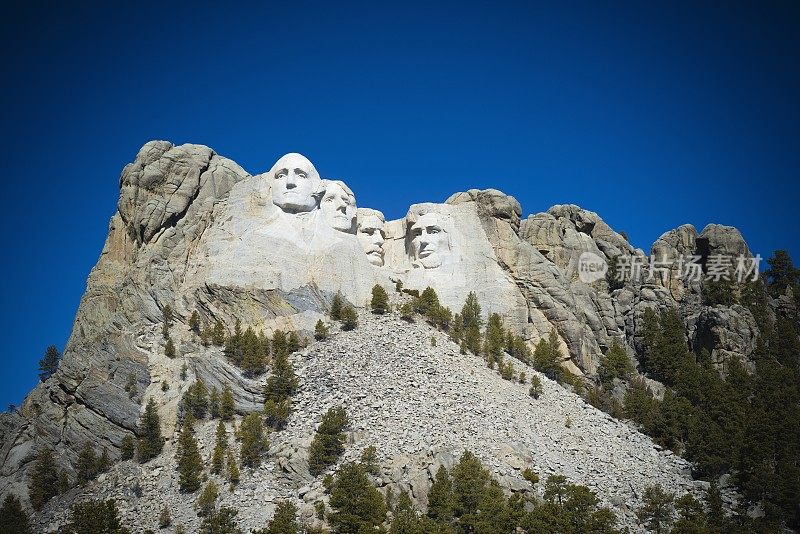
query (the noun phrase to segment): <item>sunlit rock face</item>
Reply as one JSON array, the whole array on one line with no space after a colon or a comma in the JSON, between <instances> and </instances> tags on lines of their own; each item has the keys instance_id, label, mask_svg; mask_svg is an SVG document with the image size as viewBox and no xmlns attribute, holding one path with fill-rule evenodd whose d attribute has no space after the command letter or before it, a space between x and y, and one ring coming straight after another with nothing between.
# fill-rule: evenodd
<instances>
[{"instance_id":1,"label":"sunlit rock face","mask_svg":"<svg viewBox=\"0 0 800 534\"><path fill-rule=\"evenodd\" d=\"M384 264L384 251L383 249L386 237L384 229L385 219L383 214L379 211L369 208L357 208L357 236L371 264L381 268Z\"/></svg>"}]
</instances>

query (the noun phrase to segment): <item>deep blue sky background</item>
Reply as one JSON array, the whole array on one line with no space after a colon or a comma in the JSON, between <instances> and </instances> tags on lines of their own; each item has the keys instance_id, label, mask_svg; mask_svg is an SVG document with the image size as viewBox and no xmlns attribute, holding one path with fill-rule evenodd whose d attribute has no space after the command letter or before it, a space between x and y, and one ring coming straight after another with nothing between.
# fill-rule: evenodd
<instances>
[{"instance_id":1,"label":"deep blue sky background","mask_svg":"<svg viewBox=\"0 0 800 534\"><path fill-rule=\"evenodd\" d=\"M441 201L459 189L495 187L517 197L526 216L558 203L575 203L599 213L614 229L626 231L635 245L646 249L663 232L688 221L699 229L711 221L739 227L753 250L766 257L776 248L786 248L800 261L798 202L800 198L800 48L798 2L560 2L541 4L458 1L433 4L412 2L308 3L203 6L198 3L83 3L6 5L2 26L3 117L2 306L3 343L0 406L19 402L36 381L36 364L48 344L64 345L88 275L101 250L116 203L120 170L150 138L206 144L254 173L264 171L283 153L297 150L309 156L323 175L345 179L356 192L359 205L382 209L389 218L401 217L413 201Z\"/></svg>"}]
</instances>

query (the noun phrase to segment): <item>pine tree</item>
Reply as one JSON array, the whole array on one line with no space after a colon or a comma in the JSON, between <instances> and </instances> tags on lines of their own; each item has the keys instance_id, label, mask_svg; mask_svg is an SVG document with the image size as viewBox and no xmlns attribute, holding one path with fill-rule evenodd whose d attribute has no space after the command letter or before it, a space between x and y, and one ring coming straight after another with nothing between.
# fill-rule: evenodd
<instances>
[{"instance_id":1,"label":"pine tree","mask_svg":"<svg viewBox=\"0 0 800 534\"><path fill-rule=\"evenodd\" d=\"M333 298L331 304L330 312L330 316L332 320L338 321L342 319L343 304L343 300L340 293L338 291Z\"/></svg>"},{"instance_id":2,"label":"pine tree","mask_svg":"<svg viewBox=\"0 0 800 534\"><path fill-rule=\"evenodd\" d=\"M281 354L275 357L273 364L272 375L267 379L264 390L265 400L271 400L279 404L289 399L295 392L298 386L298 379L296 375L292 364L286 354Z\"/></svg>"},{"instance_id":3,"label":"pine tree","mask_svg":"<svg viewBox=\"0 0 800 534\"><path fill-rule=\"evenodd\" d=\"M412 322L414 317L415 312L414 307L411 302L404 302L400 307L400 314L401 318L409 322Z\"/></svg>"},{"instance_id":4,"label":"pine tree","mask_svg":"<svg viewBox=\"0 0 800 534\"><path fill-rule=\"evenodd\" d=\"M215 345L220 346L225 345L225 336L226 338L225 328L221 320L217 319L215 322L211 335L212 341Z\"/></svg>"},{"instance_id":5,"label":"pine tree","mask_svg":"<svg viewBox=\"0 0 800 534\"><path fill-rule=\"evenodd\" d=\"M598 371L598 375L605 388L612 388L614 378L620 379L624 381L630 378L634 371L633 365L620 341L615 339L605 355L601 355L600 364Z\"/></svg>"},{"instance_id":6,"label":"pine tree","mask_svg":"<svg viewBox=\"0 0 800 534\"><path fill-rule=\"evenodd\" d=\"M264 432L262 420L259 414L255 413L251 413L243 418L239 431L241 442L240 454L242 465L250 467L255 467L259 465L264 454L268 448L268 442Z\"/></svg>"},{"instance_id":7,"label":"pine tree","mask_svg":"<svg viewBox=\"0 0 800 534\"><path fill-rule=\"evenodd\" d=\"M209 397L209 409L211 419L216 419L220 417L220 396L218 391L216 387L212 387Z\"/></svg>"},{"instance_id":8,"label":"pine tree","mask_svg":"<svg viewBox=\"0 0 800 534\"><path fill-rule=\"evenodd\" d=\"M216 431L216 442L212 457L212 465L211 469L213 474L221 474L224 468L225 462L225 455L228 445L226 428L223 422L219 421Z\"/></svg>"},{"instance_id":9,"label":"pine tree","mask_svg":"<svg viewBox=\"0 0 800 534\"><path fill-rule=\"evenodd\" d=\"M559 345L558 333L553 329L550 333L547 340L543 338L539 341L533 354L533 364L534 368L542 373L550 379L560 381L564 379L564 370L560 363L561 361L561 354L558 349Z\"/></svg>"},{"instance_id":10,"label":"pine tree","mask_svg":"<svg viewBox=\"0 0 800 534\"><path fill-rule=\"evenodd\" d=\"M162 335L166 339L170 337L169 330L173 322L174 316L171 306L167 304L164 307L162 311L163 315Z\"/></svg>"},{"instance_id":11,"label":"pine tree","mask_svg":"<svg viewBox=\"0 0 800 534\"><path fill-rule=\"evenodd\" d=\"M297 511L297 507L289 501L279 501L274 514L269 524L266 528L257 531L253 531L253 534L297 534L301 531L296 519Z\"/></svg>"},{"instance_id":12,"label":"pine tree","mask_svg":"<svg viewBox=\"0 0 800 534\"><path fill-rule=\"evenodd\" d=\"M140 421L140 438L138 444L138 460L143 463L160 454L163 447L164 440L161 434L160 420L155 402L151 397L147 403L145 411Z\"/></svg>"},{"instance_id":13,"label":"pine tree","mask_svg":"<svg viewBox=\"0 0 800 534\"><path fill-rule=\"evenodd\" d=\"M62 468L59 473L58 480L58 494L64 493L69 490L70 484L68 475L65 469Z\"/></svg>"},{"instance_id":14,"label":"pine tree","mask_svg":"<svg viewBox=\"0 0 800 534\"><path fill-rule=\"evenodd\" d=\"M415 508L407 491L402 491L398 499L398 503L393 510L393 518L389 530L389 534L418 534L435 533L440 531L435 522L426 516L419 517Z\"/></svg>"},{"instance_id":15,"label":"pine tree","mask_svg":"<svg viewBox=\"0 0 800 534\"><path fill-rule=\"evenodd\" d=\"M356 311L353 307L348 305L343 309L341 313L342 319L342 329L347 331L352 330L356 328L358 324L358 315Z\"/></svg>"},{"instance_id":16,"label":"pine tree","mask_svg":"<svg viewBox=\"0 0 800 534\"><path fill-rule=\"evenodd\" d=\"M428 286L414 302L415 311L421 315L431 319L435 316L436 312L440 307L440 303L436 292L432 287Z\"/></svg>"},{"instance_id":17,"label":"pine tree","mask_svg":"<svg viewBox=\"0 0 800 534\"><path fill-rule=\"evenodd\" d=\"M209 400L207 387L202 379L198 379L195 383L190 386L184 394L181 403L183 409L185 413L191 413L195 419L203 419L207 415L209 406Z\"/></svg>"},{"instance_id":18,"label":"pine tree","mask_svg":"<svg viewBox=\"0 0 800 534\"><path fill-rule=\"evenodd\" d=\"M174 313L170 305L166 304L162 309L163 321L167 326L171 326L173 322L174 318Z\"/></svg>"},{"instance_id":19,"label":"pine tree","mask_svg":"<svg viewBox=\"0 0 800 534\"><path fill-rule=\"evenodd\" d=\"M96 477L99 472L98 465L98 459L95 454L94 450L89 443L86 443L79 454L77 465L78 477L78 483L82 485Z\"/></svg>"},{"instance_id":20,"label":"pine tree","mask_svg":"<svg viewBox=\"0 0 800 534\"><path fill-rule=\"evenodd\" d=\"M641 378L635 378L631 383L624 396L624 410L626 416L645 428L649 428L652 423L654 412L656 409L656 402L646 382Z\"/></svg>"},{"instance_id":21,"label":"pine tree","mask_svg":"<svg viewBox=\"0 0 800 534\"><path fill-rule=\"evenodd\" d=\"M643 497L643 503L637 512L638 519L646 525L648 529L655 531L658 534L668 531L668 527L672 523L674 511L673 508L674 494L668 493L663 490L660 485L646 487Z\"/></svg>"},{"instance_id":22,"label":"pine tree","mask_svg":"<svg viewBox=\"0 0 800 534\"><path fill-rule=\"evenodd\" d=\"M429 491L428 498L428 510L427 515L434 520L441 523L447 523L452 519L454 510L454 505L452 489L452 483L449 474L444 466L440 466L438 470L434 481Z\"/></svg>"},{"instance_id":23,"label":"pine tree","mask_svg":"<svg viewBox=\"0 0 800 534\"><path fill-rule=\"evenodd\" d=\"M56 372L61 358L61 355L56 346L52 345L48 346L43 357L39 362L39 377L42 382L46 380Z\"/></svg>"},{"instance_id":24,"label":"pine tree","mask_svg":"<svg viewBox=\"0 0 800 534\"><path fill-rule=\"evenodd\" d=\"M452 328L450 330L450 334L451 340L455 343L461 345L463 338L464 325L463 320L460 314L456 313L453 318L452 324Z\"/></svg>"},{"instance_id":25,"label":"pine tree","mask_svg":"<svg viewBox=\"0 0 800 534\"><path fill-rule=\"evenodd\" d=\"M671 534L693 534L706 529L707 521L707 517L702 503L689 494L685 494L675 501L675 508L678 514L678 518L673 526L671 530Z\"/></svg>"},{"instance_id":26,"label":"pine tree","mask_svg":"<svg viewBox=\"0 0 800 534\"><path fill-rule=\"evenodd\" d=\"M242 534L242 530L236 526L236 518L238 511L232 508L223 506L218 510L211 511L203 520L200 529L200 534Z\"/></svg>"},{"instance_id":27,"label":"pine tree","mask_svg":"<svg viewBox=\"0 0 800 534\"><path fill-rule=\"evenodd\" d=\"M275 431L279 431L285 428L291 413L291 401L288 399L281 402L276 402L271 399L266 399L264 406L264 412L266 420L266 424Z\"/></svg>"},{"instance_id":28,"label":"pine tree","mask_svg":"<svg viewBox=\"0 0 800 534\"><path fill-rule=\"evenodd\" d=\"M288 350L289 354L293 353L301 349L301 343L298 334L294 331L290 331L288 338Z\"/></svg>"},{"instance_id":29,"label":"pine tree","mask_svg":"<svg viewBox=\"0 0 800 534\"><path fill-rule=\"evenodd\" d=\"M343 430L350 424L345 409L341 408L331 408L326 412L309 448L309 470L312 475L316 476L335 463L344 451L345 436Z\"/></svg>"},{"instance_id":30,"label":"pine tree","mask_svg":"<svg viewBox=\"0 0 800 534\"><path fill-rule=\"evenodd\" d=\"M370 304L373 313L379 314L383 314L387 312L389 307L389 299L388 294L384 288L379 284L375 284L372 289L372 296Z\"/></svg>"},{"instance_id":31,"label":"pine tree","mask_svg":"<svg viewBox=\"0 0 800 534\"><path fill-rule=\"evenodd\" d=\"M470 292L462 309L460 316L462 323L463 338L462 339L463 349L467 350L475 354L479 354L481 349L481 337L480 333L481 321L481 309L476 296L475 292Z\"/></svg>"},{"instance_id":32,"label":"pine tree","mask_svg":"<svg viewBox=\"0 0 800 534\"><path fill-rule=\"evenodd\" d=\"M200 317L197 311L195 309L191 315L189 321L189 326L190 330L196 334L200 335Z\"/></svg>"},{"instance_id":33,"label":"pine tree","mask_svg":"<svg viewBox=\"0 0 800 534\"><path fill-rule=\"evenodd\" d=\"M514 532L516 528L516 524L508 509L502 489L496 480L490 479L480 497L477 513L460 517L460 523L462 528L468 531L472 530L477 533ZM585 532L580 529L575 532Z\"/></svg>"},{"instance_id":34,"label":"pine tree","mask_svg":"<svg viewBox=\"0 0 800 534\"><path fill-rule=\"evenodd\" d=\"M676 377L676 373L681 361L688 356L688 345L686 340L684 323L677 309L670 308L662 311L658 319L658 330L652 339L645 338L647 357L647 370L652 376L668 385L672 385Z\"/></svg>"},{"instance_id":35,"label":"pine tree","mask_svg":"<svg viewBox=\"0 0 800 534\"><path fill-rule=\"evenodd\" d=\"M490 475L477 458L469 451L465 451L452 471L452 481L454 508L454 515L459 518L462 525L472 525L487 485L490 479Z\"/></svg>"},{"instance_id":36,"label":"pine tree","mask_svg":"<svg viewBox=\"0 0 800 534\"><path fill-rule=\"evenodd\" d=\"M188 365L185 363L183 363L181 369L180 375L180 379L184 382L187 378Z\"/></svg>"},{"instance_id":37,"label":"pine tree","mask_svg":"<svg viewBox=\"0 0 800 534\"><path fill-rule=\"evenodd\" d=\"M612 291L623 288L625 283L624 278L624 273L620 273L618 258L622 255L619 255L608 258L608 268L605 275L605 279L609 287L609 291Z\"/></svg>"},{"instance_id":38,"label":"pine tree","mask_svg":"<svg viewBox=\"0 0 800 534\"><path fill-rule=\"evenodd\" d=\"M360 463L366 472L374 476L380 475L380 467L376 447L371 445L363 449L360 459Z\"/></svg>"},{"instance_id":39,"label":"pine tree","mask_svg":"<svg viewBox=\"0 0 800 534\"><path fill-rule=\"evenodd\" d=\"M383 497L379 491L373 486L362 467L356 463L346 463L337 471L330 497L330 504L334 511L330 515L330 522L336 532L355 533L373 530L385 520L387 510Z\"/></svg>"},{"instance_id":40,"label":"pine tree","mask_svg":"<svg viewBox=\"0 0 800 534\"><path fill-rule=\"evenodd\" d=\"M506 336L501 315L493 312L489 317L486 333L486 339L487 357L492 358L497 362L502 358Z\"/></svg>"},{"instance_id":41,"label":"pine tree","mask_svg":"<svg viewBox=\"0 0 800 534\"><path fill-rule=\"evenodd\" d=\"M643 354L639 354L639 360L644 370L648 369L650 364L651 353L660 335L660 329L658 321L658 317L653 309L648 307L644 311L642 321L642 340L644 348Z\"/></svg>"},{"instance_id":42,"label":"pine tree","mask_svg":"<svg viewBox=\"0 0 800 534\"><path fill-rule=\"evenodd\" d=\"M179 473L179 484L181 491L191 493L200 489L203 466L203 461L199 451L198 444L190 426L185 424L179 436L177 448L177 469Z\"/></svg>"},{"instance_id":43,"label":"pine tree","mask_svg":"<svg viewBox=\"0 0 800 534\"><path fill-rule=\"evenodd\" d=\"M289 353L289 345L287 337L285 333L281 330L276 330L273 334L272 344L273 352L273 357L276 358L279 356L287 356Z\"/></svg>"},{"instance_id":44,"label":"pine tree","mask_svg":"<svg viewBox=\"0 0 800 534\"><path fill-rule=\"evenodd\" d=\"M738 302L738 285L731 279L722 278L719 280L707 279L703 280L703 304L707 306L722 305L730 306Z\"/></svg>"},{"instance_id":45,"label":"pine tree","mask_svg":"<svg viewBox=\"0 0 800 534\"><path fill-rule=\"evenodd\" d=\"M787 250L776 250L771 258L768 259L769 268L764 273L767 277L769 293L774 296L779 296L785 293L787 287L791 287L794 292L796 299L799 293L798 286L800 283L800 269L795 268L792 260Z\"/></svg>"},{"instance_id":46,"label":"pine tree","mask_svg":"<svg viewBox=\"0 0 800 534\"><path fill-rule=\"evenodd\" d=\"M169 507L166 504L159 515L159 528L163 529L168 527L172 524L172 520Z\"/></svg>"},{"instance_id":47,"label":"pine tree","mask_svg":"<svg viewBox=\"0 0 800 534\"><path fill-rule=\"evenodd\" d=\"M428 316L431 323L435 326L445 331L449 331L453 321L453 315L451 310L447 307L439 305L435 307L433 311L429 312Z\"/></svg>"},{"instance_id":48,"label":"pine tree","mask_svg":"<svg viewBox=\"0 0 800 534\"><path fill-rule=\"evenodd\" d=\"M321 319L316 322L315 328L315 332L314 336L317 341L323 341L327 339L329 335L329 329Z\"/></svg>"},{"instance_id":49,"label":"pine tree","mask_svg":"<svg viewBox=\"0 0 800 534\"><path fill-rule=\"evenodd\" d=\"M262 345L258 337L249 326L242 336L242 358L240 364L246 376L253 377L263 374L265 367L265 357Z\"/></svg>"},{"instance_id":50,"label":"pine tree","mask_svg":"<svg viewBox=\"0 0 800 534\"><path fill-rule=\"evenodd\" d=\"M228 477L229 481L234 485L239 483L240 477L240 473L236 459L232 449L229 448L227 455Z\"/></svg>"},{"instance_id":51,"label":"pine tree","mask_svg":"<svg viewBox=\"0 0 800 534\"><path fill-rule=\"evenodd\" d=\"M225 340L224 351L225 355L237 366L241 366L244 356L244 345L243 334L241 328L241 321L237 318L234 329L234 334L230 336Z\"/></svg>"},{"instance_id":52,"label":"pine tree","mask_svg":"<svg viewBox=\"0 0 800 534\"><path fill-rule=\"evenodd\" d=\"M115 500L102 501L98 500L90 500L74 504L71 510L71 522L58 531L62 534L129 534L129 530L122 526Z\"/></svg>"},{"instance_id":53,"label":"pine tree","mask_svg":"<svg viewBox=\"0 0 800 534\"><path fill-rule=\"evenodd\" d=\"M167 339L165 347L165 356L170 359L174 359L177 355L175 346L171 338L167 336Z\"/></svg>"},{"instance_id":54,"label":"pine tree","mask_svg":"<svg viewBox=\"0 0 800 534\"><path fill-rule=\"evenodd\" d=\"M28 515L23 508L18 498L14 495L9 493L6 497L0 510L0 534L33 534Z\"/></svg>"},{"instance_id":55,"label":"pine tree","mask_svg":"<svg viewBox=\"0 0 800 534\"><path fill-rule=\"evenodd\" d=\"M219 489L216 483L212 480L207 483L196 502L196 507L198 510L198 515L202 516L207 515L214 510L219 493Z\"/></svg>"},{"instance_id":56,"label":"pine tree","mask_svg":"<svg viewBox=\"0 0 800 534\"><path fill-rule=\"evenodd\" d=\"M228 421L232 419L235 411L235 404L231 388L228 384L225 384L221 397L220 404L220 418L224 421Z\"/></svg>"},{"instance_id":57,"label":"pine tree","mask_svg":"<svg viewBox=\"0 0 800 534\"><path fill-rule=\"evenodd\" d=\"M133 436L128 434L122 439L121 446L121 460L129 460L133 458L135 453L135 440Z\"/></svg>"}]
</instances>

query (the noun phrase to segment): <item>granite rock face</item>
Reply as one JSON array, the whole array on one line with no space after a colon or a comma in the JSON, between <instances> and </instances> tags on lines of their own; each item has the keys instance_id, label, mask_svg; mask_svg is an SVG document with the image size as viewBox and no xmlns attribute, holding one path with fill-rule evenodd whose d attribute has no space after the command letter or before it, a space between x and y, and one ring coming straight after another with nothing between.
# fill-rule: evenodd
<instances>
[{"instance_id":1,"label":"granite rock face","mask_svg":"<svg viewBox=\"0 0 800 534\"><path fill-rule=\"evenodd\" d=\"M376 210L357 208L357 195L343 182L324 179L305 156L287 153L265 174L251 174L207 147L154 141L145 144L120 177L120 196L99 261L91 272L59 370L30 393L17 413L0 415L0 492L27 496L26 479L32 455L42 447L53 447L58 461L73 475L78 452L86 443L105 448L117 459L122 438L136 433L138 418L148 397L157 397L165 430L174 427L181 391L197 377L214 387L231 386L239 414L260 408L260 382L246 378L216 350L201 346L187 327L189 315L196 310L205 326L221 320L230 332L236 320L268 334L277 329L293 329L308 337L337 292L357 309L367 307L373 285L383 285L391 292L396 281L411 289L435 288L443 304L458 312L470 290L476 292L484 314L499 313L508 327L529 341L531 348L554 329L561 340L564 367L593 379L601 356L616 338L626 343L632 356L641 344L641 321L646 308L678 307L686 319L690 348L714 347L714 360L721 364L729 358L748 359L759 335L750 311L740 306L703 306L701 283L685 283L669 273L650 273L644 252L633 247L596 214L573 205L560 205L522 219L522 208L514 198L494 189L456 193L443 203L414 204L403 219L387 220ZM661 235L650 254L670 259L686 255L751 254L740 233L734 228L711 224L699 234L688 224ZM626 255L644 262L643 278L610 287L608 281L581 282L579 256L588 251L607 262ZM419 472L388 477L395 483L407 476L413 493L423 502L430 465L423 465L422 456L445 464L457 451L410 448L399 451ZM303 482L305 468L292 452L305 450L308 428L275 453L297 483ZM172 334L180 357L168 360L160 332L163 310L168 304L176 313ZM368 360L382 357L385 348L345 334L337 351L356 351ZM308 374L303 398L309 402L340 387ZM525 457L537 434L505 436L513 453ZM577 453L551 452L553 466L568 471L581 463ZM479 415L498 399L464 399L466 408ZM401 398L412 407L428 401L412 387ZM377 324L374 334L389 343L394 334ZM614 483L610 471L595 479L596 487ZM516 418L510 398L497 405L509 411L503 417ZM184 361L190 372L185 384L176 378ZM358 369L342 359L344 368L358 381ZM325 364L331 376L340 373L329 358ZM457 365L453 358L442 356L438 365ZM521 483L508 473L506 488ZM385 459L393 466L405 461L399 456ZM423 423L423 415L410 413L415 425ZM164 379L176 386L162 393ZM576 442L588 443L588 434L576 437ZM788 295L784 307L794 306L793 296ZM591 425L573 432L592 432ZM579 402L565 396L559 402Z\"/></svg>"}]
</instances>

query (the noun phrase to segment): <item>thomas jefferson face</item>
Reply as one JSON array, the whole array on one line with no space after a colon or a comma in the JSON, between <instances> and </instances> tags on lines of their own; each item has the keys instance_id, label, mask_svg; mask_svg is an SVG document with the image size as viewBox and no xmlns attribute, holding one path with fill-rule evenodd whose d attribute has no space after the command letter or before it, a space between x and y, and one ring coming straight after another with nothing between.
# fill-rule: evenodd
<instances>
[{"instance_id":1,"label":"thomas jefferson face","mask_svg":"<svg viewBox=\"0 0 800 534\"><path fill-rule=\"evenodd\" d=\"M342 185L334 181L325 181L325 193L321 200L320 207L326 220L334 229L348 233L355 233L355 226L356 210L355 199L350 191L345 189Z\"/></svg>"},{"instance_id":2,"label":"thomas jefferson face","mask_svg":"<svg viewBox=\"0 0 800 534\"><path fill-rule=\"evenodd\" d=\"M357 236L371 264L377 266L384 266L383 249L383 245L385 240L385 236L383 228L384 223L379 216L372 214L368 214L358 219L358 231Z\"/></svg>"},{"instance_id":3,"label":"thomas jefferson face","mask_svg":"<svg viewBox=\"0 0 800 534\"><path fill-rule=\"evenodd\" d=\"M273 203L287 213L298 213L311 211L317 206L317 200L313 195L320 184L320 177L316 170L309 160L300 154L291 153L280 158L273 167L270 173L273 179L272 186L272 195Z\"/></svg>"},{"instance_id":4,"label":"thomas jefferson face","mask_svg":"<svg viewBox=\"0 0 800 534\"><path fill-rule=\"evenodd\" d=\"M411 237L411 251L414 258L419 261L426 268L432 268L439 267L450 254L450 244L448 234L444 229L439 215L432 213L428 213L419 217L410 229Z\"/></svg>"}]
</instances>

